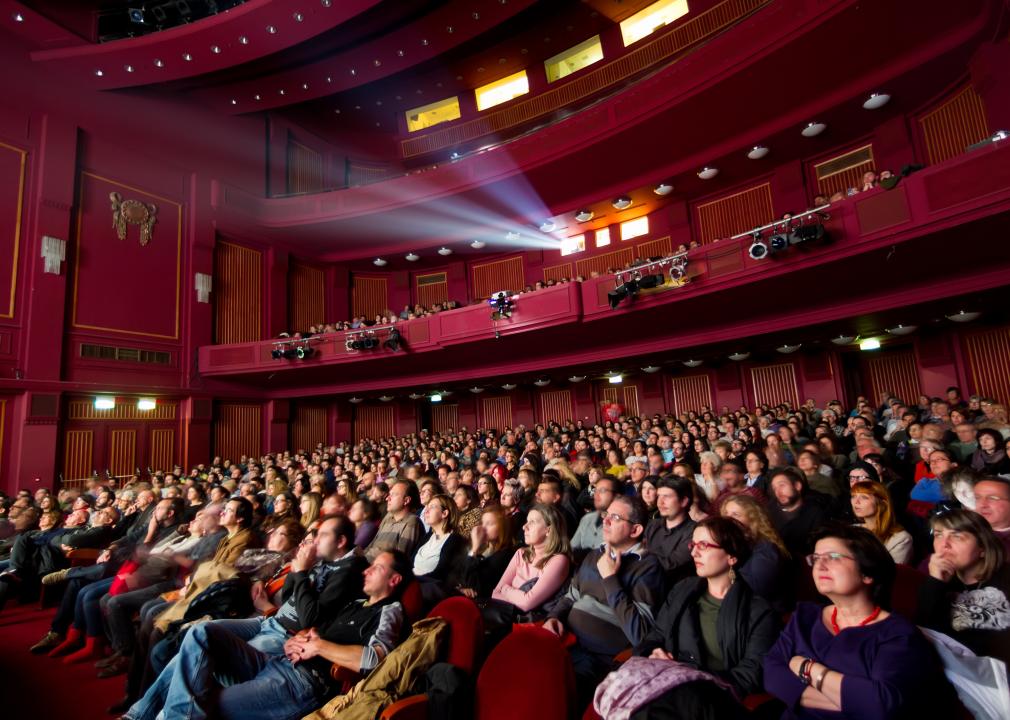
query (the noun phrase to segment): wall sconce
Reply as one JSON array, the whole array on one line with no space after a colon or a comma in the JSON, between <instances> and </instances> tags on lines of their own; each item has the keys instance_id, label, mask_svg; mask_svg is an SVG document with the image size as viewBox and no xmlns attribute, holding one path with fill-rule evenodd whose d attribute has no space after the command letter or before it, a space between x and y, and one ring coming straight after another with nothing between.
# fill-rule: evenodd
<instances>
[{"instance_id":1,"label":"wall sconce","mask_svg":"<svg viewBox=\"0 0 1010 720\"><path fill-rule=\"evenodd\" d=\"M61 264L66 260L66 241L62 239L50 236L42 236L41 256L44 260L44 273L59 275L61 271Z\"/></svg>"},{"instance_id":2,"label":"wall sconce","mask_svg":"<svg viewBox=\"0 0 1010 720\"><path fill-rule=\"evenodd\" d=\"M196 272L195 275L195 287L197 294L197 301L201 303L210 303L210 293L212 289L212 276L208 274Z\"/></svg>"}]
</instances>

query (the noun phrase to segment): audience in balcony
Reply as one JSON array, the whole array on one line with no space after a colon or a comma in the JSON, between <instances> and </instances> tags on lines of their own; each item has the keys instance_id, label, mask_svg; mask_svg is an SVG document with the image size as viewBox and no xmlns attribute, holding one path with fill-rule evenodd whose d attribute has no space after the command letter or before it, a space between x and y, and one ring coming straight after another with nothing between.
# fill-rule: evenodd
<instances>
[{"instance_id":1,"label":"audience in balcony","mask_svg":"<svg viewBox=\"0 0 1010 720\"><path fill-rule=\"evenodd\" d=\"M612 669L614 654L658 636L665 653L716 679L700 691L720 708L720 678L738 692L750 693L764 682L795 717L896 716L898 707L919 707L903 694L908 680L906 672L879 668L868 650L904 664L922 678L935 678L935 656L910 634L908 620L887 614L886 595L895 562L928 570L917 607L902 609L983 654L1005 657L1009 631L1010 480L999 476L1006 447L998 427L1001 405L988 397L962 401L958 392L908 405L888 395L875 406L862 398L849 413L839 402L611 419L598 425L561 421L530 428L468 431L466 428L243 458L236 464L224 457L186 473L134 477L119 491L89 481L82 491L23 493L1 501L0 530L17 550L1 569L0 582L12 595L32 600L30 577L39 570L27 570L20 551L32 547L58 564L45 586L65 590L50 631L32 650L98 661L102 676L127 673L127 698L115 708L141 718L188 702L194 712L227 714L247 702L263 702L266 685L278 677L290 680L289 695L275 701L293 717L332 694L331 663L366 671L395 641L372 643L373 636L328 635L336 618L382 620L348 603L361 593L364 568L412 579L411 620L447 594L479 601L489 625L497 620L497 640L515 621L538 621L570 643L581 699ZM793 610L796 599L814 599L814 590L799 574L802 559L812 562L812 585L837 608L831 611L800 603L765 666L733 680L733 668L748 667L746 647L735 643L754 629L744 622L763 603L779 614ZM213 619L204 630L177 635L170 624L225 593L231 578L251 577L241 613L253 613L249 636ZM239 664L250 693L220 692L193 659L203 651L213 662L238 662L248 646L267 655L256 667ZM68 568L76 536L113 542L96 565ZM344 568L353 595L321 603L329 595L330 564L354 560L353 569ZM663 608L677 601L699 624L666 626ZM658 698L650 711L659 716L676 698ZM737 580L719 601L729 567ZM306 529L314 532L293 557L296 540ZM403 556L402 571L393 572L391 558ZM969 469L977 453L985 453L978 471ZM211 694L185 697L188 686Z\"/></svg>"}]
</instances>

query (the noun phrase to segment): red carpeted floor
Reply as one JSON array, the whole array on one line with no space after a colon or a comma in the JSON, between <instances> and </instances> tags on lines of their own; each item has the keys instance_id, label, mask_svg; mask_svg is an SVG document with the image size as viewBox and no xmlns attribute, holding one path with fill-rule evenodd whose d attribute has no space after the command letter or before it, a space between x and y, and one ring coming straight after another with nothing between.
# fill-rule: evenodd
<instances>
[{"instance_id":1,"label":"red carpeted floor","mask_svg":"<svg viewBox=\"0 0 1010 720\"><path fill-rule=\"evenodd\" d=\"M27 650L48 631L54 608L40 610L37 604L21 605L10 601L0 614L0 717L4 720L47 720L61 717L76 720L110 720L104 710L123 696L124 676L99 680L93 662L65 665L60 660L32 654Z\"/></svg>"}]
</instances>

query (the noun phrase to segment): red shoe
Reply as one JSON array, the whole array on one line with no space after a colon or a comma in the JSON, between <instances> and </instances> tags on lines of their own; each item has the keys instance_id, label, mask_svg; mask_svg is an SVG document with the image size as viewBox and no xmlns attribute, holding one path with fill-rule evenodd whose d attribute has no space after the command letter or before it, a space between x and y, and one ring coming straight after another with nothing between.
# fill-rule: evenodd
<instances>
[{"instance_id":1,"label":"red shoe","mask_svg":"<svg viewBox=\"0 0 1010 720\"><path fill-rule=\"evenodd\" d=\"M65 640L54 648L48 653L48 657L60 657L76 650L82 647L84 643L83 633L74 627L70 627Z\"/></svg>"},{"instance_id":2,"label":"red shoe","mask_svg":"<svg viewBox=\"0 0 1010 720\"><path fill-rule=\"evenodd\" d=\"M102 657L104 646L104 637L92 636L87 636L83 648L63 658L63 664L71 664L91 660Z\"/></svg>"}]
</instances>

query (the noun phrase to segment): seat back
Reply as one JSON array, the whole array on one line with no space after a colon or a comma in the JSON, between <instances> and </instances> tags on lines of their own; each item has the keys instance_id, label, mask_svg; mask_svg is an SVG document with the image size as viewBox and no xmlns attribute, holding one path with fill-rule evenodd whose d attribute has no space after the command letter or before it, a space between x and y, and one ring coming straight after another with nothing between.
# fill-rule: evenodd
<instances>
[{"instance_id":1,"label":"seat back","mask_svg":"<svg viewBox=\"0 0 1010 720\"><path fill-rule=\"evenodd\" d=\"M422 595L420 585L416 580L411 580L404 589L400 598L408 626L412 624L423 616L424 601Z\"/></svg>"},{"instance_id":2,"label":"seat back","mask_svg":"<svg viewBox=\"0 0 1010 720\"><path fill-rule=\"evenodd\" d=\"M445 620L449 627L449 635L446 662L464 671L471 677L475 674L483 643L483 626L481 614L475 603L466 597L452 597L442 601L433 608L427 617L439 617Z\"/></svg>"},{"instance_id":3,"label":"seat back","mask_svg":"<svg viewBox=\"0 0 1010 720\"><path fill-rule=\"evenodd\" d=\"M891 610L914 622L918 606L918 595L920 587L928 576L908 565L898 564L896 568L897 572L891 595Z\"/></svg>"},{"instance_id":4,"label":"seat back","mask_svg":"<svg viewBox=\"0 0 1010 720\"><path fill-rule=\"evenodd\" d=\"M517 718L535 718L539 720L567 720L574 704L574 676L570 658L558 637L539 627L519 627L503 639L487 658L477 680L475 720L513 720Z\"/></svg>"}]
</instances>

